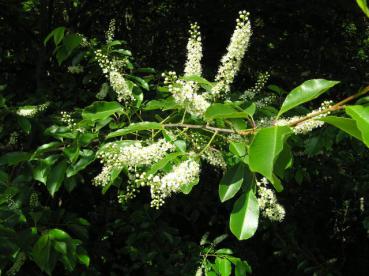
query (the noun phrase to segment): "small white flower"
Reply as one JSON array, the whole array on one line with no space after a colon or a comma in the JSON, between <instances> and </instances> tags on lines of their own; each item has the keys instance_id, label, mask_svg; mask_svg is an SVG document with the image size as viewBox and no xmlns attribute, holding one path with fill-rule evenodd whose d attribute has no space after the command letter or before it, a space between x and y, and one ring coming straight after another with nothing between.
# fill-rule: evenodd
<instances>
[{"instance_id":1,"label":"small white flower","mask_svg":"<svg viewBox=\"0 0 369 276\"><path fill-rule=\"evenodd\" d=\"M230 91L230 85L233 83L234 79L240 68L242 60L249 45L249 41L252 34L250 21L249 20L249 13L245 11L241 11L239 14L239 18L235 21L237 22L236 28L232 36L229 44L227 48L227 53L222 57L220 66L216 75L215 80L217 82L211 91L211 92L206 94L206 97L213 100L222 97Z\"/></svg>"},{"instance_id":2,"label":"small white flower","mask_svg":"<svg viewBox=\"0 0 369 276\"><path fill-rule=\"evenodd\" d=\"M261 211L261 214L266 217L272 221L283 221L283 220L285 216L285 210L282 205L280 205L277 201L275 194L272 190L267 187L268 186L268 182L266 178L262 178L261 181L257 181L257 191L258 201L259 207Z\"/></svg>"}]
</instances>

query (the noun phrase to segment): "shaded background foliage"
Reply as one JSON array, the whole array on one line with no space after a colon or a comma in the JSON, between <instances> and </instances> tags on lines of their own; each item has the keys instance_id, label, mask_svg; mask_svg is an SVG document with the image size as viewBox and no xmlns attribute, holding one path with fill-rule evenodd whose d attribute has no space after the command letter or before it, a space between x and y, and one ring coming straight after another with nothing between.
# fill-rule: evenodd
<instances>
[{"instance_id":1,"label":"shaded background foliage","mask_svg":"<svg viewBox=\"0 0 369 276\"><path fill-rule=\"evenodd\" d=\"M270 82L289 90L306 79L321 78L341 80L342 84L336 94L326 96L331 99L337 99L354 92L368 80L369 30L368 21L353 1L344 0L250 1L209 0L187 1L172 0L154 1L101 1L64 1L48 0L30 1L0 0L0 84L7 84L6 92L14 103L40 103L41 99L53 101L49 113L78 106L83 107L93 100L103 81L93 76L81 77L66 73L66 65L59 67L51 57L53 49L43 45L43 40L54 27L63 26L87 36L103 39L106 27L113 17L117 20L118 30L117 37L126 40L139 65L154 67L159 71L172 69L181 72L185 58L189 22L197 21L201 27L204 44L204 76L213 76L233 29L235 16L239 10L246 9L251 13L253 32L252 42L235 86L240 91L252 86L259 72L269 71L272 77ZM368 153L364 147L326 127L322 136L311 135L295 142L301 149L294 156L295 164L286 184L286 191L278 196L288 212L284 223L271 225L264 221L254 238L241 242L230 236L224 243L253 266L254 275L269 275L271 270L277 275L330 275L366 275L369 271L369 247L368 240L369 220L367 205L369 182ZM64 208L86 218L91 224L87 248L92 258L90 272L97 275L115 274L134 275L190 275L196 269L201 236L208 231L213 238L227 232L227 215L232 207L228 204L219 205L216 184L222 175L211 173L205 169L200 183L189 196L179 195L172 199L158 212L147 208L148 199L142 194L124 209L118 204L113 190L103 197L100 190L92 188L88 182L82 183L70 194L57 195L63 199L62 206L51 204L52 209ZM21 145L26 150L40 144L42 137L36 132ZM22 271L32 274L36 266L27 262ZM49 124L46 116L37 122L40 130ZM45 204L50 204L47 194L40 189ZM91 179L95 171L86 172L85 179ZM343 140L338 146L334 141Z\"/></svg>"}]
</instances>

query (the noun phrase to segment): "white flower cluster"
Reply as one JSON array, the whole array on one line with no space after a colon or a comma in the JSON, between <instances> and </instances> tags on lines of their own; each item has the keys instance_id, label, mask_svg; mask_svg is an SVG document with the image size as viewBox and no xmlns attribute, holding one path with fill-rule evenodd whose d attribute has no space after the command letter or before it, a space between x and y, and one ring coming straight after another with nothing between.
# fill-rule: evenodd
<instances>
[{"instance_id":1,"label":"white flower cluster","mask_svg":"<svg viewBox=\"0 0 369 276\"><path fill-rule=\"evenodd\" d=\"M300 123L293 127L293 132L296 134L306 134L310 132L314 129L320 127L324 125L324 122L318 120L316 119L322 118L330 114L330 112L328 112L319 115L312 118L304 121ZM275 122L275 125L283 126L284 125L288 125L292 122L296 121L304 117L296 116L295 116L290 118L284 119L280 119ZM315 110L308 114L307 115L313 114L320 111L324 110L328 108L332 105L333 101L324 101L321 105L321 107Z\"/></svg>"},{"instance_id":2,"label":"white flower cluster","mask_svg":"<svg viewBox=\"0 0 369 276\"><path fill-rule=\"evenodd\" d=\"M80 46L83 48L85 48L90 46L90 44L88 40L83 34L77 33L75 34L81 38L81 41Z\"/></svg>"},{"instance_id":3,"label":"white flower cluster","mask_svg":"<svg viewBox=\"0 0 369 276\"><path fill-rule=\"evenodd\" d=\"M260 99L256 101L255 100L255 104L257 108L261 108L269 105L273 103L274 101L275 103L276 97L273 95L269 96L267 96Z\"/></svg>"},{"instance_id":4,"label":"white flower cluster","mask_svg":"<svg viewBox=\"0 0 369 276\"><path fill-rule=\"evenodd\" d=\"M253 100L256 95L261 92L263 88L264 88L270 77L270 74L267 72L263 73L260 73L255 84L252 88L245 90L243 94L240 97L241 100Z\"/></svg>"},{"instance_id":5,"label":"white flower cluster","mask_svg":"<svg viewBox=\"0 0 369 276\"><path fill-rule=\"evenodd\" d=\"M106 40L108 43L114 39L115 32L116 28L116 21L117 20L113 19L109 22L109 26L108 29L105 34Z\"/></svg>"},{"instance_id":6,"label":"white flower cluster","mask_svg":"<svg viewBox=\"0 0 369 276\"><path fill-rule=\"evenodd\" d=\"M68 68L67 69L69 73L74 74L80 74L84 72L84 70L83 66L79 65L75 65L77 66L68 66Z\"/></svg>"},{"instance_id":7,"label":"white flower cluster","mask_svg":"<svg viewBox=\"0 0 369 276\"><path fill-rule=\"evenodd\" d=\"M204 154L200 157L205 160L212 166L218 167L223 170L225 170L227 166L222 154L221 151L217 150L213 148L208 147L203 153Z\"/></svg>"},{"instance_id":8,"label":"white flower cluster","mask_svg":"<svg viewBox=\"0 0 369 276\"><path fill-rule=\"evenodd\" d=\"M109 73L109 77L110 83L114 91L116 92L117 96L117 100L120 102L124 102L129 101L133 99L132 91L129 86L127 82L121 74L117 71L112 71Z\"/></svg>"},{"instance_id":9,"label":"white flower cluster","mask_svg":"<svg viewBox=\"0 0 369 276\"><path fill-rule=\"evenodd\" d=\"M196 82L178 80L175 85L170 90L176 102L177 103L185 108L187 112L198 117L202 116L210 105L210 103L200 94L196 94L197 86Z\"/></svg>"},{"instance_id":10,"label":"white flower cluster","mask_svg":"<svg viewBox=\"0 0 369 276\"><path fill-rule=\"evenodd\" d=\"M108 56L99 49L95 51L95 56L103 72L109 79L111 85L113 89L117 95L117 100L121 102L129 101L133 99L132 91L129 86L127 82L119 71L119 69L125 61L120 62L112 60L114 61L109 60Z\"/></svg>"},{"instance_id":11,"label":"white flower cluster","mask_svg":"<svg viewBox=\"0 0 369 276\"><path fill-rule=\"evenodd\" d=\"M100 67L105 75L108 76L109 74L109 72L117 70L114 65L112 61L110 61L109 57L104 53L103 53L101 49L99 49L95 51L95 57Z\"/></svg>"},{"instance_id":12,"label":"white flower cluster","mask_svg":"<svg viewBox=\"0 0 369 276\"><path fill-rule=\"evenodd\" d=\"M32 105L26 106L18 107L15 113L20 116L25 117L31 118L36 116L39 113L44 111L49 107L50 103L48 102L45 103L40 105L36 105L30 106Z\"/></svg>"},{"instance_id":13,"label":"white flower cluster","mask_svg":"<svg viewBox=\"0 0 369 276\"><path fill-rule=\"evenodd\" d=\"M187 46L187 58L184 71L185 76L187 76L196 75L201 76L202 72L201 60L203 55L202 52L202 47L201 38L199 30L199 26L195 23L191 24L190 31L189 30L190 36Z\"/></svg>"},{"instance_id":14,"label":"white flower cluster","mask_svg":"<svg viewBox=\"0 0 369 276\"><path fill-rule=\"evenodd\" d=\"M157 173L156 175L147 175L146 172L140 173L132 171L128 176L128 184L125 191L120 191L118 195L118 199L120 203L125 204L129 200L135 197L140 187L146 186L150 188L151 198L151 206L157 209L164 204L166 198L170 196L173 193L180 191L182 186L197 181L200 173L200 165L192 159L184 161L178 165L174 166L170 172L166 174Z\"/></svg>"},{"instance_id":15,"label":"white flower cluster","mask_svg":"<svg viewBox=\"0 0 369 276\"><path fill-rule=\"evenodd\" d=\"M196 82L188 81L178 80L176 76L175 72L170 72L167 74L162 74L165 78L164 83L168 84L169 91L171 92L176 103L183 107L189 113L195 116L200 117L202 116L210 105L210 103L200 94L196 94L197 86Z\"/></svg>"},{"instance_id":16,"label":"white flower cluster","mask_svg":"<svg viewBox=\"0 0 369 276\"><path fill-rule=\"evenodd\" d=\"M271 118L267 117L263 117L261 118L257 121L254 123L256 124L258 128L264 128L273 126L274 122Z\"/></svg>"},{"instance_id":17,"label":"white flower cluster","mask_svg":"<svg viewBox=\"0 0 369 276\"><path fill-rule=\"evenodd\" d=\"M157 175L152 177L152 180L149 185L150 186L151 196L152 197L151 206L157 208L157 209L164 204L164 200L168 197L173 193L180 191L181 186L192 183L198 180L200 172L200 164L192 159L187 159L189 160L184 161L178 165L173 167L172 171L165 175L161 177Z\"/></svg>"},{"instance_id":18,"label":"white flower cluster","mask_svg":"<svg viewBox=\"0 0 369 276\"><path fill-rule=\"evenodd\" d=\"M163 75L165 84L168 84L169 90L171 92L176 103L183 107L187 112L195 116L200 117L203 115L210 104L202 95L197 93L199 87L197 83L190 81L178 80L177 76L175 72L170 72ZM191 24L190 35L187 46L187 57L184 71L184 75L187 76L196 75L201 76L202 72L201 60L202 58L202 47L201 38L198 25L195 23Z\"/></svg>"},{"instance_id":19,"label":"white flower cluster","mask_svg":"<svg viewBox=\"0 0 369 276\"><path fill-rule=\"evenodd\" d=\"M230 43L227 48L227 53L223 56L221 60L221 64L216 75L215 80L217 82L211 91L207 95L208 98L215 99L221 97L221 92L228 93L230 90L230 85L233 83L234 79L240 68L242 60L248 47L250 38L252 34L250 21L249 20L249 13L245 11L240 11L238 19L236 21L237 23L236 28L231 38Z\"/></svg>"},{"instance_id":20,"label":"white flower cluster","mask_svg":"<svg viewBox=\"0 0 369 276\"><path fill-rule=\"evenodd\" d=\"M279 222L283 221L283 220L285 216L285 210L282 205L280 205L277 201L275 194L272 190L267 187L268 186L268 182L266 178L262 178L260 182L258 180L257 183L257 189L258 201L259 207L261 211L261 214L266 217L272 221L279 221Z\"/></svg>"},{"instance_id":21,"label":"white flower cluster","mask_svg":"<svg viewBox=\"0 0 369 276\"><path fill-rule=\"evenodd\" d=\"M127 167L131 170L138 166L147 166L152 164L162 159L167 153L167 152L175 149L174 145L162 139L161 139L156 142L148 146L143 146L141 142L137 142L133 144L124 146L118 143L113 142L106 145L104 151L98 152L97 157L101 159L101 161L104 165L102 171L93 181L95 185L99 185L104 186L110 181L110 175L113 170L117 168L122 168Z\"/></svg>"},{"instance_id":22,"label":"white flower cluster","mask_svg":"<svg viewBox=\"0 0 369 276\"><path fill-rule=\"evenodd\" d=\"M76 122L72 117L72 116L69 112L63 111L61 111L60 114L61 118L60 116L60 121L66 124L69 128L73 129L77 127L77 123Z\"/></svg>"}]
</instances>

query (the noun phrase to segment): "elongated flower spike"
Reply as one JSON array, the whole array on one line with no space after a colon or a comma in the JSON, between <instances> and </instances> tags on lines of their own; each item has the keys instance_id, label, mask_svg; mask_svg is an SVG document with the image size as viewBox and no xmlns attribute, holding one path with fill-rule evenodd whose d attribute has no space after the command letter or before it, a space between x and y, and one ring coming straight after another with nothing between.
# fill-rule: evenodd
<instances>
[{"instance_id":1,"label":"elongated flower spike","mask_svg":"<svg viewBox=\"0 0 369 276\"><path fill-rule=\"evenodd\" d=\"M202 72L201 60L203 55L202 50L202 44L201 37L198 24L196 23L192 23L194 24L191 24L189 32L190 36L187 45L187 58L184 71L185 76L187 76L196 75L201 76Z\"/></svg>"},{"instance_id":2,"label":"elongated flower spike","mask_svg":"<svg viewBox=\"0 0 369 276\"><path fill-rule=\"evenodd\" d=\"M252 35L251 24L249 20L249 13L245 11L240 11L239 16L236 21L236 27L229 44L227 48L227 53L222 57L221 62L217 74L215 78L216 84L211 91L212 92L206 94L206 97L212 100L215 100L219 98L224 98L230 91L230 87L233 82L235 77L240 69L241 63L246 51L248 48L251 35Z\"/></svg>"}]
</instances>

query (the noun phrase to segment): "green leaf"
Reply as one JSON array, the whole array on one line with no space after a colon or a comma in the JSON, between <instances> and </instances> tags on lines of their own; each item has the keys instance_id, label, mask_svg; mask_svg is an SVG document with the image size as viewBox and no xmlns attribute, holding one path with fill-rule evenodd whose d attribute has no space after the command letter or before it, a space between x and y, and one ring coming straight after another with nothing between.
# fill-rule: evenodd
<instances>
[{"instance_id":1,"label":"green leaf","mask_svg":"<svg viewBox=\"0 0 369 276\"><path fill-rule=\"evenodd\" d=\"M173 152L175 153L170 153L167 155L162 159L156 163L152 165L150 169L147 173L148 175L152 174L153 175L158 171L161 169L163 169L167 164L175 159L179 156L184 155L184 153L182 152Z\"/></svg>"},{"instance_id":2,"label":"green leaf","mask_svg":"<svg viewBox=\"0 0 369 276\"><path fill-rule=\"evenodd\" d=\"M292 133L291 127L285 126L275 126L273 127L265 128L260 130L255 136L250 146L249 151L249 163L251 171L260 173L268 179L274 186L277 191L282 191L283 189L279 180L274 174L274 168L275 162L282 151L286 140Z\"/></svg>"},{"instance_id":3,"label":"green leaf","mask_svg":"<svg viewBox=\"0 0 369 276\"><path fill-rule=\"evenodd\" d=\"M27 161L28 161L31 156L31 154L26 152L11 152L0 156L0 165L16 165L22 162Z\"/></svg>"},{"instance_id":4,"label":"green leaf","mask_svg":"<svg viewBox=\"0 0 369 276\"><path fill-rule=\"evenodd\" d=\"M243 157L245 156L247 152L246 143L244 142L230 142L229 148L230 152L239 157Z\"/></svg>"},{"instance_id":5,"label":"green leaf","mask_svg":"<svg viewBox=\"0 0 369 276\"><path fill-rule=\"evenodd\" d=\"M193 187L199 183L199 178L196 178L195 180L189 183L184 184L180 186L180 188L181 192L185 194L189 194L192 190Z\"/></svg>"},{"instance_id":6,"label":"green leaf","mask_svg":"<svg viewBox=\"0 0 369 276\"><path fill-rule=\"evenodd\" d=\"M181 79L186 81L190 81L194 82L198 84L207 91L209 91L213 88L213 84L204 78L200 76L194 75L190 76L184 76L179 79Z\"/></svg>"},{"instance_id":7,"label":"green leaf","mask_svg":"<svg viewBox=\"0 0 369 276\"><path fill-rule=\"evenodd\" d=\"M283 149L281 153L279 155L274 165L274 171L277 176L281 178L284 178L284 174L286 169L290 168L292 165L292 155L290 147L288 144L285 144Z\"/></svg>"},{"instance_id":8,"label":"green leaf","mask_svg":"<svg viewBox=\"0 0 369 276\"><path fill-rule=\"evenodd\" d=\"M55 46L58 46L61 41L62 41L64 37L65 29L64 27L59 27L55 29L54 28L53 34Z\"/></svg>"},{"instance_id":9,"label":"green leaf","mask_svg":"<svg viewBox=\"0 0 369 276\"><path fill-rule=\"evenodd\" d=\"M215 261L215 265L217 270L220 274L222 276L227 276L231 275L232 269L231 263L228 259L224 258L217 257Z\"/></svg>"},{"instance_id":10,"label":"green leaf","mask_svg":"<svg viewBox=\"0 0 369 276\"><path fill-rule=\"evenodd\" d=\"M76 34L70 34L66 36L65 36L63 40L63 45L66 49L68 53L68 57L70 55L73 50L79 46L82 40L81 36Z\"/></svg>"},{"instance_id":11,"label":"green leaf","mask_svg":"<svg viewBox=\"0 0 369 276\"><path fill-rule=\"evenodd\" d=\"M244 177L245 165L242 163L238 163L238 164L232 167L228 170L227 171L221 180L219 185L219 189L218 192L221 202L224 202L234 197L241 187L242 183L243 183Z\"/></svg>"},{"instance_id":12,"label":"green leaf","mask_svg":"<svg viewBox=\"0 0 369 276\"><path fill-rule=\"evenodd\" d=\"M52 31L49 34L45 39L44 41L44 45L53 37L54 39L54 43L56 47L62 40L64 36L65 30L65 28L63 27L59 27L57 28L56 28Z\"/></svg>"},{"instance_id":13,"label":"green leaf","mask_svg":"<svg viewBox=\"0 0 369 276\"><path fill-rule=\"evenodd\" d=\"M163 127L160 123L154 122L141 122L139 123L133 123L131 124L127 127L108 134L107 137L107 139L115 137L122 136L139 131L157 129L163 129Z\"/></svg>"},{"instance_id":14,"label":"green leaf","mask_svg":"<svg viewBox=\"0 0 369 276\"><path fill-rule=\"evenodd\" d=\"M356 0L357 3L362 10L365 14L368 18L369 16L369 9L367 4L367 0Z\"/></svg>"},{"instance_id":15,"label":"green leaf","mask_svg":"<svg viewBox=\"0 0 369 276\"><path fill-rule=\"evenodd\" d=\"M64 186L65 188L69 193L73 191L77 185L78 184L77 181L77 177L75 176L70 176L72 177L65 178L64 181Z\"/></svg>"},{"instance_id":16,"label":"green leaf","mask_svg":"<svg viewBox=\"0 0 369 276\"><path fill-rule=\"evenodd\" d=\"M64 265L67 270L72 271L76 264L76 260L77 256L76 251L76 240L72 240L69 234L60 229L50 229L45 232L38 240L33 247L32 252L32 258L40 268L48 274L51 275L57 261L60 260Z\"/></svg>"},{"instance_id":17,"label":"green leaf","mask_svg":"<svg viewBox=\"0 0 369 276\"><path fill-rule=\"evenodd\" d=\"M177 150L183 153L187 152L186 151L186 146L187 148L186 141L182 140L176 140L175 142L174 140L174 145L175 145Z\"/></svg>"},{"instance_id":18,"label":"green leaf","mask_svg":"<svg viewBox=\"0 0 369 276\"><path fill-rule=\"evenodd\" d=\"M218 119L235 118L246 118L250 116L250 114L246 111L239 111L230 105L226 104L216 103L210 106L206 111L204 115L205 119L210 120Z\"/></svg>"},{"instance_id":19,"label":"green leaf","mask_svg":"<svg viewBox=\"0 0 369 276\"><path fill-rule=\"evenodd\" d=\"M356 122L357 128L360 130L362 139L366 146L369 147L369 107L364 107L359 105L356 105L352 106L347 106L345 109L347 114L351 116Z\"/></svg>"},{"instance_id":20,"label":"green leaf","mask_svg":"<svg viewBox=\"0 0 369 276\"><path fill-rule=\"evenodd\" d=\"M80 159L74 164L69 167L68 168L66 172L67 177L70 177L75 175L80 171L84 169L95 160L95 153L91 150L84 150L80 152Z\"/></svg>"},{"instance_id":21,"label":"green leaf","mask_svg":"<svg viewBox=\"0 0 369 276\"><path fill-rule=\"evenodd\" d=\"M361 141L362 141L362 138L361 133L356 124L355 120L347 118L340 117L334 116L328 116L326 117L320 118L319 120L327 123L336 127L352 136Z\"/></svg>"},{"instance_id":22,"label":"green leaf","mask_svg":"<svg viewBox=\"0 0 369 276\"><path fill-rule=\"evenodd\" d=\"M25 133L28 134L31 132L31 126L32 128L30 120L26 118L21 116L17 116L17 120L18 124Z\"/></svg>"},{"instance_id":23,"label":"green leaf","mask_svg":"<svg viewBox=\"0 0 369 276\"><path fill-rule=\"evenodd\" d=\"M144 89L148 91L150 90L149 84L143 79L142 78L131 75L127 75L125 76L132 80L137 84Z\"/></svg>"},{"instance_id":24,"label":"green leaf","mask_svg":"<svg viewBox=\"0 0 369 276\"><path fill-rule=\"evenodd\" d=\"M74 162L78 159L80 150L78 143L75 141L74 143L69 146L65 147L63 151L66 156L67 156L71 163L76 163Z\"/></svg>"},{"instance_id":25,"label":"green leaf","mask_svg":"<svg viewBox=\"0 0 369 276\"><path fill-rule=\"evenodd\" d=\"M253 236L256 231L258 226L259 210L258 202L256 197L251 188L245 193L235 202L230 218L230 229L233 234L240 240L244 240L249 238Z\"/></svg>"},{"instance_id":26,"label":"green leaf","mask_svg":"<svg viewBox=\"0 0 369 276\"><path fill-rule=\"evenodd\" d=\"M48 183L47 182L47 177L49 173L50 169L50 166L47 161L41 160L39 160L36 166L32 168L33 178L38 181L44 184Z\"/></svg>"},{"instance_id":27,"label":"green leaf","mask_svg":"<svg viewBox=\"0 0 369 276\"><path fill-rule=\"evenodd\" d=\"M77 255L79 262L87 267L89 266L90 262L90 257L89 257L87 252L84 248L78 247L77 250Z\"/></svg>"},{"instance_id":28,"label":"green leaf","mask_svg":"<svg viewBox=\"0 0 369 276\"><path fill-rule=\"evenodd\" d=\"M124 109L118 102L114 102L98 101L96 102L95 102L91 105L85 108L82 112L82 117L89 120L94 121L99 120L103 120L107 118L116 113L124 113Z\"/></svg>"},{"instance_id":29,"label":"green leaf","mask_svg":"<svg viewBox=\"0 0 369 276\"><path fill-rule=\"evenodd\" d=\"M63 127L55 126L55 125L46 129L44 133L47 135L52 136L56 138L65 138L74 139L77 137L77 133L76 132L72 132L68 127Z\"/></svg>"},{"instance_id":30,"label":"green leaf","mask_svg":"<svg viewBox=\"0 0 369 276\"><path fill-rule=\"evenodd\" d=\"M34 262L38 265L40 269L50 275L54 269L57 261L57 254L52 248L52 240L49 236L47 231L46 233L41 236L37 241L33 247L32 252L32 258Z\"/></svg>"},{"instance_id":31,"label":"green leaf","mask_svg":"<svg viewBox=\"0 0 369 276\"><path fill-rule=\"evenodd\" d=\"M295 107L304 103L312 100L316 98L331 88L339 83L338 81L333 81L322 79L315 79L306 81L302 84L291 91L287 96L277 116L278 117L284 113Z\"/></svg>"},{"instance_id":32,"label":"green leaf","mask_svg":"<svg viewBox=\"0 0 369 276\"><path fill-rule=\"evenodd\" d=\"M252 270L250 266L247 261L238 260L235 264L235 276L245 276L252 273Z\"/></svg>"},{"instance_id":33,"label":"green leaf","mask_svg":"<svg viewBox=\"0 0 369 276\"><path fill-rule=\"evenodd\" d=\"M153 100L149 101L144 108L144 110L155 110L160 109L164 111L166 110L175 109L179 108L179 106L175 101L173 97L169 97L165 99Z\"/></svg>"},{"instance_id":34,"label":"green leaf","mask_svg":"<svg viewBox=\"0 0 369 276\"><path fill-rule=\"evenodd\" d=\"M114 182L118 177L120 174L122 170L122 168L115 168L110 172L110 176L109 183L103 187L102 194L105 194L109 189Z\"/></svg>"},{"instance_id":35,"label":"green leaf","mask_svg":"<svg viewBox=\"0 0 369 276\"><path fill-rule=\"evenodd\" d=\"M211 86L212 86L212 83L210 82L204 78L200 76L194 75L190 75L192 76L185 76L181 77L181 79L187 81L191 81L201 84L205 84Z\"/></svg>"},{"instance_id":36,"label":"green leaf","mask_svg":"<svg viewBox=\"0 0 369 276\"><path fill-rule=\"evenodd\" d=\"M64 179L67 166L67 164L66 160L61 160L63 161L58 162L55 166L51 171L51 173L48 178L47 181L46 185L48 190L52 197L54 196L54 195L59 189Z\"/></svg>"},{"instance_id":37,"label":"green leaf","mask_svg":"<svg viewBox=\"0 0 369 276\"><path fill-rule=\"evenodd\" d=\"M32 159L41 154L47 152L57 149L58 147L62 145L62 143L55 141L56 142L51 142L38 147L35 151L32 156Z\"/></svg>"},{"instance_id":38,"label":"green leaf","mask_svg":"<svg viewBox=\"0 0 369 276\"><path fill-rule=\"evenodd\" d=\"M222 248L215 251L216 254L231 255L235 253L231 250L232 249L227 248Z\"/></svg>"},{"instance_id":39,"label":"green leaf","mask_svg":"<svg viewBox=\"0 0 369 276\"><path fill-rule=\"evenodd\" d=\"M48 234L50 238L61 241L66 241L71 240L71 237L64 231L60 229L56 229L56 228L48 231Z\"/></svg>"}]
</instances>

